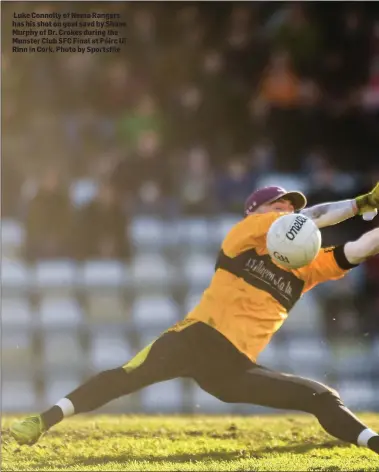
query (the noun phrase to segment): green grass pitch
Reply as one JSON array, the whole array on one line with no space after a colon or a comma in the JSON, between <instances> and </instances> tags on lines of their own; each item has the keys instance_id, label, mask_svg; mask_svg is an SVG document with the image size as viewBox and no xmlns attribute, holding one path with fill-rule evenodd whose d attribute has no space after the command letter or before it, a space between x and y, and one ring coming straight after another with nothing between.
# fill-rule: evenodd
<instances>
[{"instance_id":1,"label":"green grass pitch","mask_svg":"<svg viewBox=\"0 0 379 472\"><path fill-rule=\"evenodd\" d=\"M305 415L229 417L195 416L191 417L175 416L80 416L67 420L54 428L33 447L18 447L10 437L8 431L9 424L14 418L7 416L2 417L2 471L192 471L379 471L379 456L366 449L348 445L336 440L325 433L314 418ZM379 414L361 414L361 418L373 429L379 430Z\"/></svg>"}]
</instances>

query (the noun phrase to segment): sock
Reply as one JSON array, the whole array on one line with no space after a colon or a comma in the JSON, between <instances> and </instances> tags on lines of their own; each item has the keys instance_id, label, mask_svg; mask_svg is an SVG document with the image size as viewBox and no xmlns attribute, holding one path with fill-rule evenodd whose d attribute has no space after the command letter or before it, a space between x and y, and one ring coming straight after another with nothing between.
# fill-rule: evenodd
<instances>
[{"instance_id":1,"label":"sock","mask_svg":"<svg viewBox=\"0 0 379 472\"><path fill-rule=\"evenodd\" d=\"M368 447L369 448L375 452L379 453L379 435L372 430L368 428L365 428L359 435L357 441L358 446Z\"/></svg>"},{"instance_id":2,"label":"sock","mask_svg":"<svg viewBox=\"0 0 379 472\"><path fill-rule=\"evenodd\" d=\"M128 376L123 368L118 368L105 371L91 378L72 392L67 395L51 408L41 415L44 426L48 429L60 422L64 418L76 414L91 411L121 396L133 392L144 385L140 382L127 382ZM129 377L134 377L130 374Z\"/></svg>"},{"instance_id":3,"label":"sock","mask_svg":"<svg viewBox=\"0 0 379 472\"><path fill-rule=\"evenodd\" d=\"M41 417L44 425L47 430L53 426L61 421L65 417L72 416L75 412L74 407L71 401L67 398L63 398L55 405L51 408L45 412L41 414Z\"/></svg>"}]
</instances>

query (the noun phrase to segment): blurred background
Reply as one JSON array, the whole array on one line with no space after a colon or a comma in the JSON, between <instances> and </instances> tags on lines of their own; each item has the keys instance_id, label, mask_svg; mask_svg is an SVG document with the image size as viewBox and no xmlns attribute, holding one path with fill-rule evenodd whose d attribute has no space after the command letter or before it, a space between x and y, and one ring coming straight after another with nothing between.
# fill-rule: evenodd
<instances>
[{"instance_id":1,"label":"blurred background","mask_svg":"<svg viewBox=\"0 0 379 472\"><path fill-rule=\"evenodd\" d=\"M379 178L379 6L375 2L302 3L274 2L174 3L9 2L2 5L2 411L27 411L44 409L97 371L119 366L191 309L209 283L223 236L242 215L244 198L256 187L273 184L306 192L310 204L348 198L369 190ZM379 258L375 257L339 282L327 283L302 298L259 361L272 368L315 378L338 388L349 408L379 411ZM127 43L120 54L16 54L11 52L11 24L13 12L96 12L119 12L127 23ZM226 405L199 390L193 383L179 380L153 386L107 405L102 412L270 412L259 407ZM378 225L379 218L368 224L358 217L323 232L324 245L343 243Z\"/></svg>"}]
</instances>

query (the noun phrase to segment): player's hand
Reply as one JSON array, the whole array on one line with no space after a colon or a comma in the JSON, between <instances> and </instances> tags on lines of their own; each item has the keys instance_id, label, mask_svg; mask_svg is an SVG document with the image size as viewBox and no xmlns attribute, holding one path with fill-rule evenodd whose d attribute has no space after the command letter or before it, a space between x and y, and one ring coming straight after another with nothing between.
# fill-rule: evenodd
<instances>
[{"instance_id":1,"label":"player's hand","mask_svg":"<svg viewBox=\"0 0 379 472\"><path fill-rule=\"evenodd\" d=\"M373 211L375 209L379 210L379 181L372 191L366 194L356 197L355 202L356 200L359 215Z\"/></svg>"}]
</instances>

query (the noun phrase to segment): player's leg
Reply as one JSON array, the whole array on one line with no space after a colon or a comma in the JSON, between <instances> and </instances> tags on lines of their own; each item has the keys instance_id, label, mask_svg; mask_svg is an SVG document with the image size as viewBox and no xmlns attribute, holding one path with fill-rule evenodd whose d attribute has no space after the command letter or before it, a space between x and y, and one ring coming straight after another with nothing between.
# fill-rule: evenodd
<instances>
[{"instance_id":1,"label":"player's leg","mask_svg":"<svg viewBox=\"0 0 379 472\"><path fill-rule=\"evenodd\" d=\"M316 416L322 427L331 435L343 441L367 447L379 454L379 436L359 420L343 403L336 391L319 382L288 374L273 371L252 363L252 368L247 370L243 373L235 376L227 376L208 379L204 376L196 380L203 389L223 401L233 403L247 403L280 409L295 410L310 413Z\"/></svg>"},{"instance_id":2,"label":"player's leg","mask_svg":"<svg viewBox=\"0 0 379 472\"><path fill-rule=\"evenodd\" d=\"M11 427L11 434L21 444L34 444L43 433L59 422L65 417L94 410L115 399L128 394L155 383L186 375L186 366L189 356L189 350L182 338L181 332L170 332L164 334L144 349L126 364L120 367L99 373L60 400L52 407L40 415L29 417L14 423Z\"/></svg>"}]
</instances>

